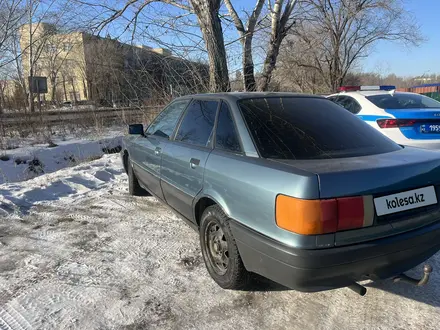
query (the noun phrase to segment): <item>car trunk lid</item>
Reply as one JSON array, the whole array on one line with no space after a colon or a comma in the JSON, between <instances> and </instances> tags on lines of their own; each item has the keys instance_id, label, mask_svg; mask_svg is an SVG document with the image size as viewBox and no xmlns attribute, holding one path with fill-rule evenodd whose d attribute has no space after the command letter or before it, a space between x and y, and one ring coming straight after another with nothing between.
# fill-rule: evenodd
<instances>
[{"instance_id":1,"label":"car trunk lid","mask_svg":"<svg viewBox=\"0 0 440 330\"><path fill-rule=\"evenodd\" d=\"M311 160L279 160L277 161L317 174L319 182L321 199L328 199L355 196L371 196L374 202L374 218L372 227L361 228L335 233L335 245L344 245L362 242L387 236L414 229L440 219L440 209L437 202L440 191L440 152L430 151L407 147L395 152L360 157ZM416 194L427 194L423 197L430 200L426 203L420 202L418 206L414 198L414 208L399 207L399 205L393 210L385 210L386 214L382 214L379 208L387 208L386 202L399 203L400 199L408 198ZM399 196L403 192L406 196Z\"/></svg>"},{"instance_id":2,"label":"car trunk lid","mask_svg":"<svg viewBox=\"0 0 440 330\"><path fill-rule=\"evenodd\" d=\"M440 109L386 109L385 111L395 117L399 121L406 123L399 127L400 130L405 137L409 139L417 139L421 140L426 139L440 139Z\"/></svg>"},{"instance_id":3,"label":"car trunk lid","mask_svg":"<svg viewBox=\"0 0 440 330\"><path fill-rule=\"evenodd\" d=\"M424 150L410 147L405 147L400 150L388 153L357 157L304 160L276 160L278 161L309 172L315 173L319 177L320 189L320 195L322 199L348 196L367 195L378 195L390 192L401 191L434 184L440 182L440 152Z\"/></svg>"}]
</instances>

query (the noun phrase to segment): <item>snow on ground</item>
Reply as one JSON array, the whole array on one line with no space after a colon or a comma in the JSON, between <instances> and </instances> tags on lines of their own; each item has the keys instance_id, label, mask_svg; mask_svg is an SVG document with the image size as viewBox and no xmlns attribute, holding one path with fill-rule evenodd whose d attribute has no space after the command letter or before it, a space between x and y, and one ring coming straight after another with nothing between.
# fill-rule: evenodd
<instances>
[{"instance_id":1,"label":"snow on ground","mask_svg":"<svg viewBox=\"0 0 440 330\"><path fill-rule=\"evenodd\" d=\"M65 137L61 140L55 139L49 144L34 144L30 145L30 140L14 141L8 140L7 144L15 148L8 150L0 150L0 183L24 181L46 173L50 173L66 167L72 166L85 161L100 158L103 154L119 152L122 140L122 136L113 134L111 132L99 138L89 137L81 138Z\"/></svg>"},{"instance_id":2,"label":"snow on ground","mask_svg":"<svg viewBox=\"0 0 440 330\"><path fill-rule=\"evenodd\" d=\"M0 329L210 329L437 329L440 322L440 272L434 272L428 286L420 288L401 283L393 284L389 281L378 283L367 283L369 293L363 298L346 288L325 292L309 294L286 289L268 281L260 281L249 291L232 291L219 288L205 270L198 243L198 235L174 214L152 197L130 197L127 191L127 179L117 155L105 155L101 159L40 176L25 182L0 184L2 217L0 214ZM440 271L440 255L435 255L430 261L434 268Z\"/></svg>"}]
</instances>

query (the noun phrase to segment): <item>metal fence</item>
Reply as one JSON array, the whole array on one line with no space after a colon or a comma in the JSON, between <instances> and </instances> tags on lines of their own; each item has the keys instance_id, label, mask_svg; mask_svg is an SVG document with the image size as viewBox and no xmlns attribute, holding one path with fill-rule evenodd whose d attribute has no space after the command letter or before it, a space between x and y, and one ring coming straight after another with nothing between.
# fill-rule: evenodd
<instances>
[{"instance_id":1,"label":"metal fence","mask_svg":"<svg viewBox=\"0 0 440 330\"><path fill-rule=\"evenodd\" d=\"M161 110L163 106L151 106L140 108L105 108L76 110L54 110L41 112L27 113L8 113L0 114L0 131L3 136L10 131L25 130L32 130L63 125L75 125L84 127L91 126L109 126L117 124L123 124L141 123L148 124Z\"/></svg>"}]
</instances>

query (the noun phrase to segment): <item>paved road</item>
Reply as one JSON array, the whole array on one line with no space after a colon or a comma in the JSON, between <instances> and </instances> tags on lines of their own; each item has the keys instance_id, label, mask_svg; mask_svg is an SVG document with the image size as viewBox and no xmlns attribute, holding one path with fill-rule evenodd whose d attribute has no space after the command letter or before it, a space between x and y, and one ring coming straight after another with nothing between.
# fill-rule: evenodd
<instances>
[{"instance_id":1,"label":"paved road","mask_svg":"<svg viewBox=\"0 0 440 330\"><path fill-rule=\"evenodd\" d=\"M0 218L0 329L253 329L438 329L440 322L440 272L434 273L428 287L421 288L387 282L367 285L369 289L364 298L347 289L311 294L295 292L270 283L261 283L251 291L228 291L220 289L209 277L202 261L196 234L172 213L151 197L132 198L127 195L126 178L116 161L104 168L101 161L94 161L81 176L72 174L75 168L47 175L46 180L53 183L33 188L25 193L28 204L19 204L14 215ZM32 197L47 191L51 187L53 194L48 194L48 203L32 205ZM22 186L0 184L0 192L5 194ZM440 255L429 260L434 267L440 271ZM102 185L96 186L96 177L105 181Z\"/></svg>"}]
</instances>

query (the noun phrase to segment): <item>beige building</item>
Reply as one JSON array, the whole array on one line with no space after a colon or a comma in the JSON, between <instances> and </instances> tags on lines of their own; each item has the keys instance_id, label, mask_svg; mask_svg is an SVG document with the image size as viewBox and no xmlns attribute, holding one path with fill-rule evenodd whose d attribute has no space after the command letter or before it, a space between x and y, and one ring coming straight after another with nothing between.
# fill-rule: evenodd
<instances>
[{"instance_id":1,"label":"beige building","mask_svg":"<svg viewBox=\"0 0 440 330\"><path fill-rule=\"evenodd\" d=\"M4 111L3 110L8 108L12 108L13 105L11 104L16 90L16 82L13 80L0 80L0 113Z\"/></svg>"},{"instance_id":2,"label":"beige building","mask_svg":"<svg viewBox=\"0 0 440 330\"><path fill-rule=\"evenodd\" d=\"M105 105L128 105L133 102L140 103L150 102L152 98L191 93L204 91L207 84L207 66L172 56L170 50L123 44L113 39L94 36L85 32L62 33L50 24L41 23L32 25L33 32L33 60L34 76L42 76L47 77L48 93L41 96L44 101L69 102L92 101ZM21 38L20 42L23 54L23 72L25 77L29 77L29 29L29 24L21 27Z\"/></svg>"}]
</instances>

